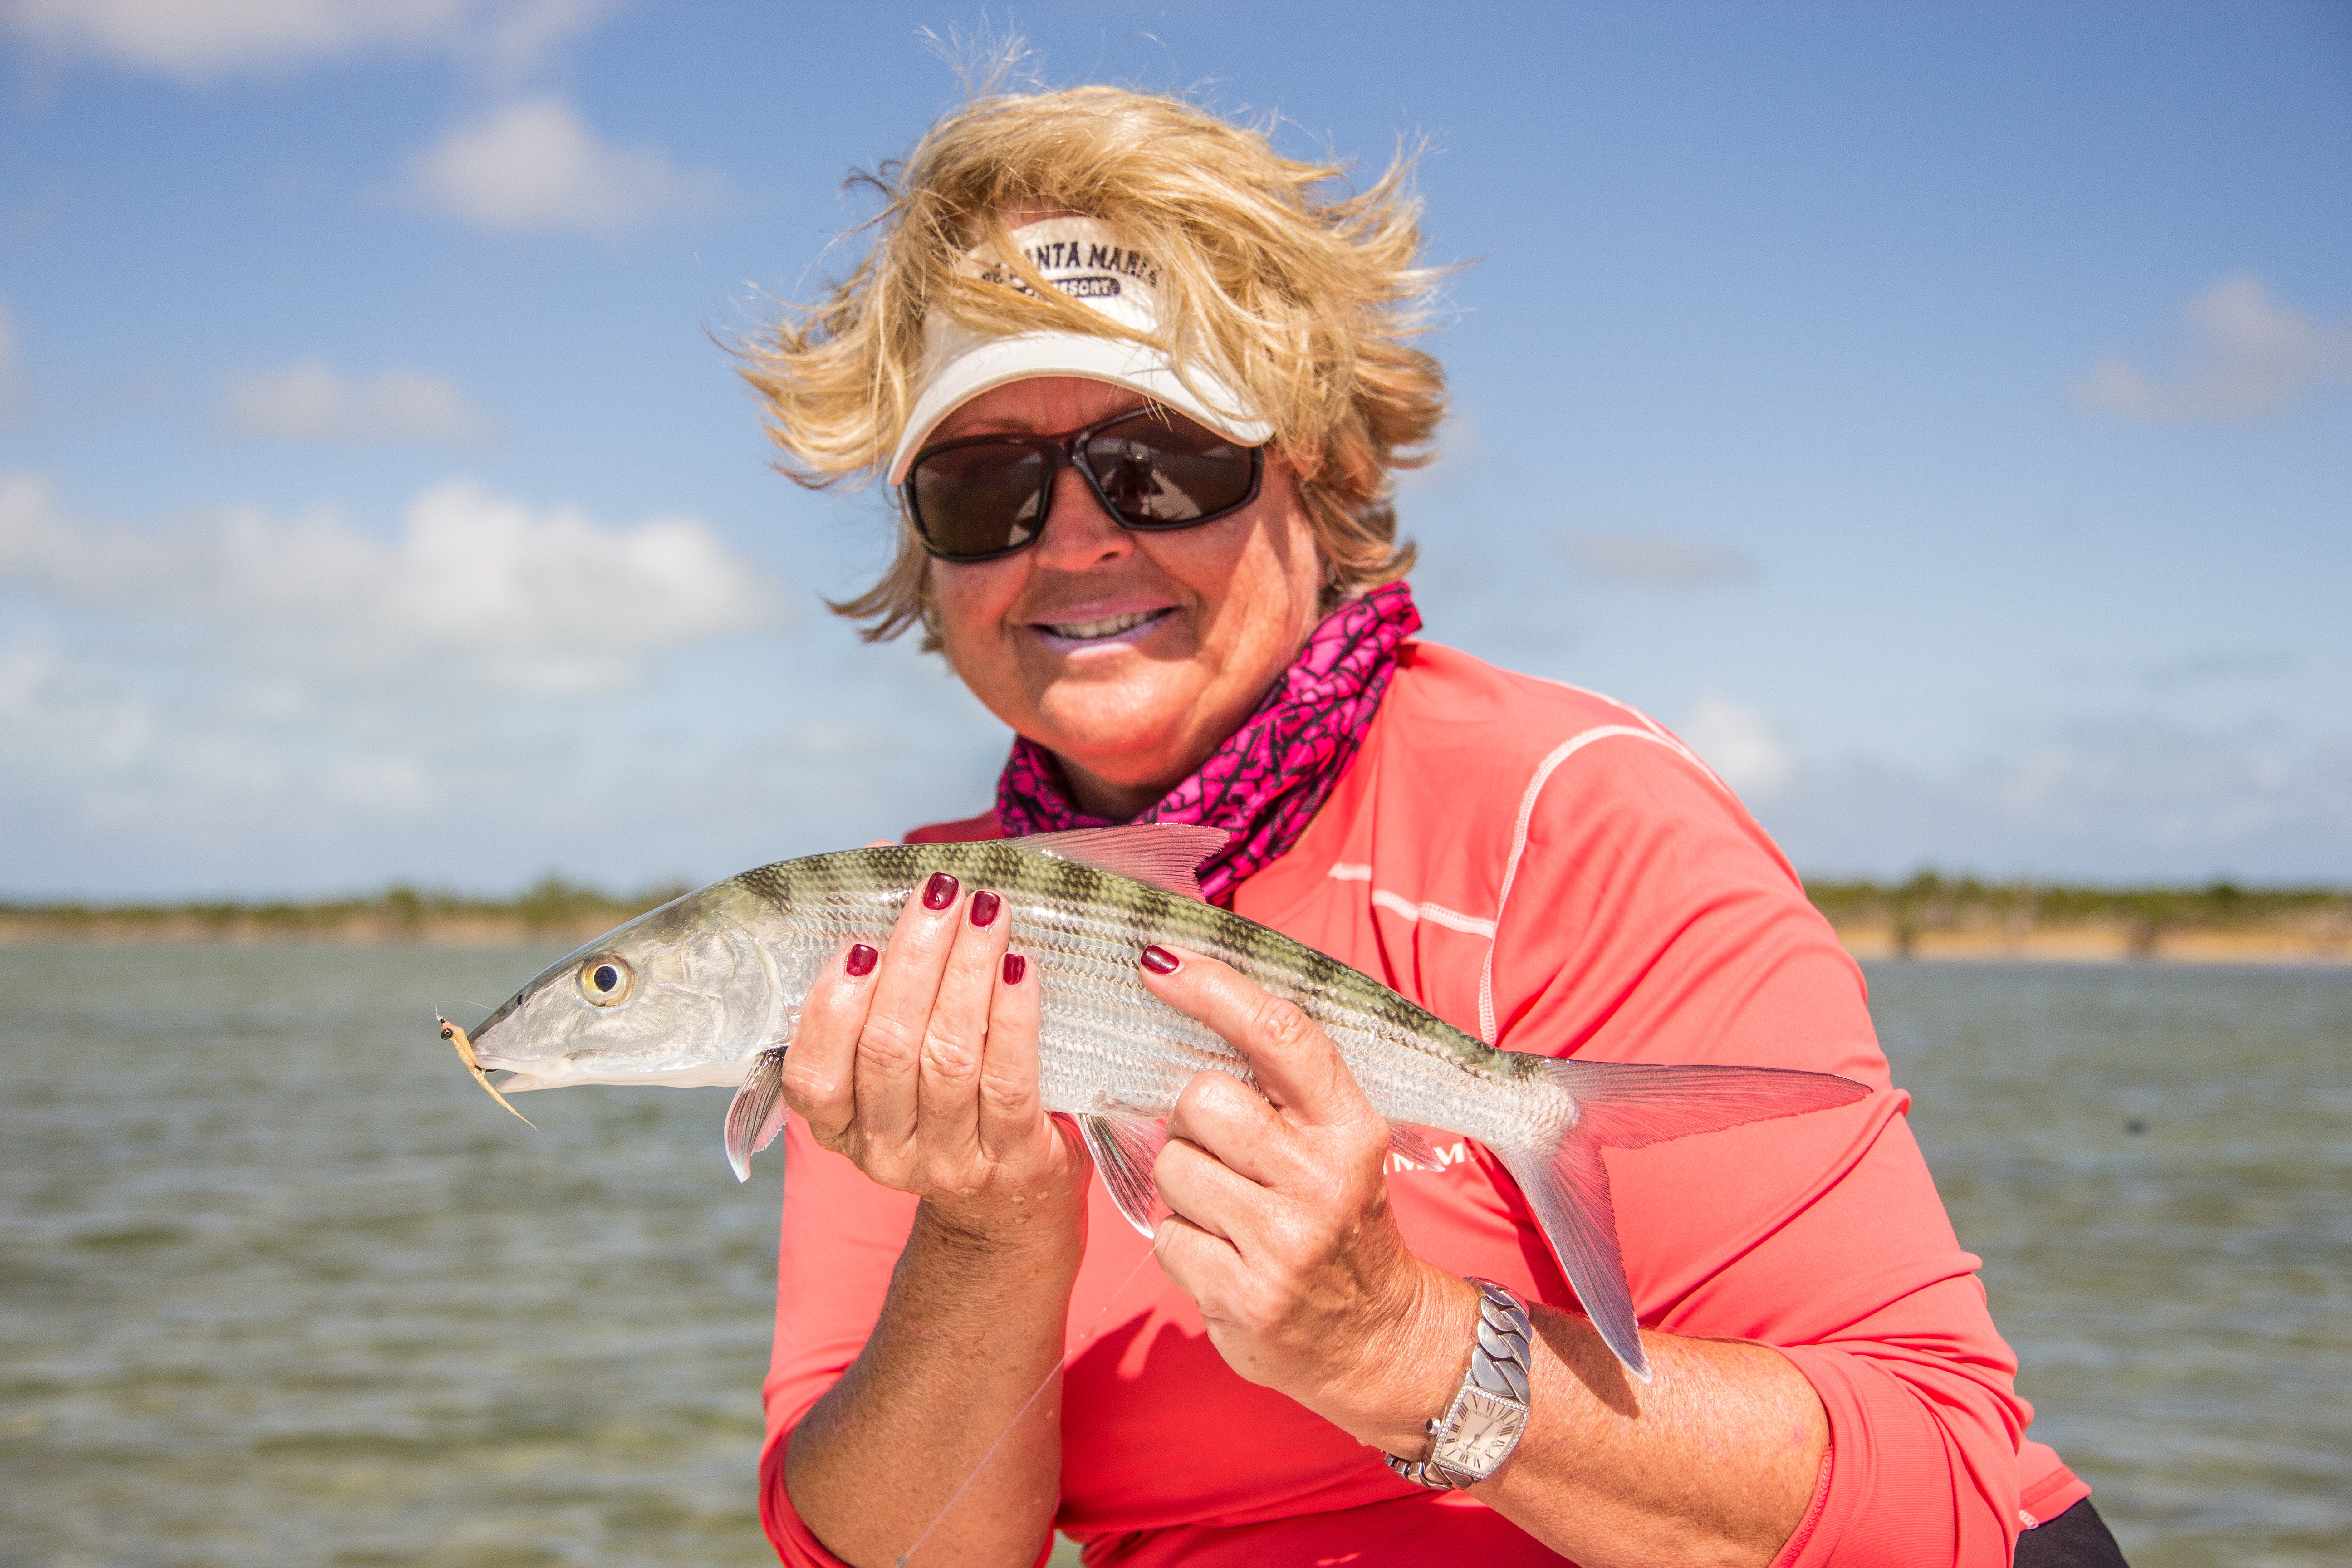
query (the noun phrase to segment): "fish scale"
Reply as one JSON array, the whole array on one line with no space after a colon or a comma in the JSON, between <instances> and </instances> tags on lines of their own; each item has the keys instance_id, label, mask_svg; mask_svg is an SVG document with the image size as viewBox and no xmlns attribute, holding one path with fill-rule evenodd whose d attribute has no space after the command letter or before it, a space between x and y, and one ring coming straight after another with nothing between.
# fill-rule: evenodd
<instances>
[{"instance_id":1,"label":"fish scale","mask_svg":"<svg viewBox=\"0 0 2352 1568\"><path fill-rule=\"evenodd\" d=\"M885 946L906 901L940 871L1003 899L1012 949L1030 958L1040 987L1039 1087L1045 1109L1074 1119L1114 1201L1146 1235L1162 1206L1151 1173L1176 1097L1199 1071L1219 1070L1255 1087L1247 1058L1211 1029L1160 1002L1143 984L1138 959L1153 943L1209 955L1298 1005L1328 1037L1402 1153L1425 1163L1433 1158L1421 1127L1465 1135L1487 1146L1517 1182L1580 1300L1612 1349L1638 1378L1649 1375L1617 1246L1607 1173L1598 1152L1845 1104L1868 1091L1836 1076L1756 1068L1588 1062L1496 1049L1370 978L1286 936L1202 900L1192 870L1225 842L1218 829L1155 824L978 843L872 847L759 867L645 914L542 972L467 1039L443 1022L470 1068L511 1074L493 1094L590 1082L734 1087L725 1140L738 1175L782 1126L782 1068L806 991L852 941Z\"/></svg>"},{"instance_id":2,"label":"fish scale","mask_svg":"<svg viewBox=\"0 0 2352 1568\"><path fill-rule=\"evenodd\" d=\"M1427 1053L1433 1043L1393 1019L1394 1007L1349 1008L1343 994L1317 985L1340 967L1299 943L1234 940L1210 921L1187 917L1186 900L1083 864L986 845L940 846L959 855L887 847L823 858L796 879L779 876L756 888L783 912L797 907L810 881L835 900L868 907L875 912L850 930L827 930L828 937L862 939L888 932L899 907L927 876L943 868L969 886L993 890L1007 900L1013 948L1038 960L1046 1016L1065 1020L1044 1030L1045 1101L1052 1111L1074 1114L1117 1107L1164 1117L1175 1093L1196 1071L1214 1068L1255 1084L1244 1059L1206 1028L1163 1007L1137 980L1136 955L1152 942L1192 948L1221 959L1300 1005L1339 1039L1352 1068L1376 1097L1375 1108L1400 1121L1408 1102L1425 1103L1442 1080L1389 1070L1370 1054L1381 1044ZM1458 1034L1433 1016L1414 1010L1423 1029Z\"/></svg>"}]
</instances>

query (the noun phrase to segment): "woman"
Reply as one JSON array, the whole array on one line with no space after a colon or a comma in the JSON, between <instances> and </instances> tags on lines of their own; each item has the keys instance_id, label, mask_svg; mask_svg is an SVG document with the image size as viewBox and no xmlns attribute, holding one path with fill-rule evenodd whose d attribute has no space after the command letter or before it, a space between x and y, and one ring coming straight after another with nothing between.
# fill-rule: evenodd
<instances>
[{"instance_id":1,"label":"woman","mask_svg":"<svg viewBox=\"0 0 2352 1568\"><path fill-rule=\"evenodd\" d=\"M2090 1522L2084 1486L2023 1433L2032 1414L1904 1121L1851 964L1771 844L1700 761L1633 710L1418 641L1388 480L1430 437L1444 401L1436 365L1406 345L1427 280L1399 170L1361 196L1329 197L1336 171L1278 159L1260 137L1170 100L1091 89L979 102L938 124L895 178L872 256L821 310L784 328L750 369L795 477L814 484L880 471L902 490L897 561L849 613L884 637L914 626L1018 737L992 813L912 837L979 837L1133 820L1206 821L1234 835L1202 874L1210 896L1366 970L1449 1020L1510 1048L1601 1059L1738 1062L1839 1071L1885 1090L1845 1109L1612 1155L1627 1269L1654 1380L1631 1383L1579 1309L1507 1176L1473 1146L1407 1172L1328 1040L1297 1013L1205 957L1140 952L1146 984L1244 1052L1265 1093L1210 1073L1184 1091L1155 1174L1172 1213L1148 1246L1118 1218L1073 1134L1039 1111L1035 984L991 892L940 878L908 903L885 952L854 946L808 999L787 1065L792 1124L762 1515L786 1562L1030 1563L1059 1525L1100 1562L1423 1563L1465 1551L1483 1563L2008 1562L2021 1527ZM1439 1420L1501 1358L1526 1378L1525 1422L1472 1455Z\"/></svg>"}]
</instances>

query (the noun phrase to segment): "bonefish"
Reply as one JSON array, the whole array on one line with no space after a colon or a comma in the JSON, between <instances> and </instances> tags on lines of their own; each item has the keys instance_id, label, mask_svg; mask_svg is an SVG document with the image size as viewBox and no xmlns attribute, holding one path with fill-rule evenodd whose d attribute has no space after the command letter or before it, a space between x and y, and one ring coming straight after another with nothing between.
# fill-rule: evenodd
<instances>
[{"instance_id":1,"label":"bonefish","mask_svg":"<svg viewBox=\"0 0 2352 1568\"><path fill-rule=\"evenodd\" d=\"M1633 1374L1648 1379L1617 1240L1602 1146L1624 1148L1846 1104L1869 1090L1838 1075L1758 1068L1588 1062L1497 1049L1454 1027L1376 981L1283 934L1202 901L1192 872L1226 837L1216 828L1151 824L987 842L866 847L767 865L709 886L628 922L543 972L471 1033L469 1068L510 1074L493 1093L593 1083L734 1087L724 1142L737 1177L782 1128L782 1072L803 997L848 942L885 942L906 900L939 871L1003 899L1013 947L1035 964L1041 987L1039 1080L1045 1110L1073 1117L1118 1207L1148 1237L1160 1205L1151 1173L1177 1095L1196 1072L1217 1069L1251 1081L1246 1060L1213 1031L1152 997L1138 977L1139 950L1156 942L1213 956L1298 1006L1331 1037L1405 1160L1435 1164L1423 1128L1466 1135L1490 1148L1517 1182L1587 1314Z\"/></svg>"}]
</instances>

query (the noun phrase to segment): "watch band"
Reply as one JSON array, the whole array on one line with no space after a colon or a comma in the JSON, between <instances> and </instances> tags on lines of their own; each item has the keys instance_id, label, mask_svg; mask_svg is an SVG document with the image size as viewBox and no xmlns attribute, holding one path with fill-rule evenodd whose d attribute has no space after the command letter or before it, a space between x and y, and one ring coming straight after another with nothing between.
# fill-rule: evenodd
<instances>
[{"instance_id":1,"label":"watch band","mask_svg":"<svg viewBox=\"0 0 2352 1568\"><path fill-rule=\"evenodd\" d=\"M1431 1447L1427 1458L1412 1462L1384 1454L1385 1464L1397 1474L1430 1489L1451 1489L1474 1484L1490 1477L1514 1450L1524 1433L1529 1412L1531 1322L1526 1307L1515 1295L1490 1280L1470 1279L1480 1293L1480 1315L1467 1373L1444 1416L1428 1422Z\"/></svg>"}]
</instances>

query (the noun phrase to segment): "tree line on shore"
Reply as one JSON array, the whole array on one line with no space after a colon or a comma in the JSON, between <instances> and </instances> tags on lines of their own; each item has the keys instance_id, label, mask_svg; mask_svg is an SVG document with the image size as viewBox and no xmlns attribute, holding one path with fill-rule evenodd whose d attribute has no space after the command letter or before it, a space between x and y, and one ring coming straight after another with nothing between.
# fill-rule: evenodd
<instances>
[{"instance_id":1,"label":"tree line on shore","mask_svg":"<svg viewBox=\"0 0 2352 1568\"><path fill-rule=\"evenodd\" d=\"M2095 926L2119 928L2130 952L2147 953L2165 937L2189 932L2322 931L2352 929L2352 889L2319 886L2251 888L2222 879L2194 887L2157 885L2125 887L1950 878L1925 869L1905 882L1883 884L1869 880L1810 879L1805 888L1812 902L1841 931L1864 926L1885 929L1897 953L1910 953L1923 933L1987 931L2023 933Z\"/></svg>"},{"instance_id":2,"label":"tree line on shore","mask_svg":"<svg viewBox=\"0 0 2352 1568\"><path fill-rule=\"evenodd\" d=\"M427 940L454 933L489 937L587 937L689 891L685 883L614 893L549 874L512 897L497 898L394 884L375 894L338 899L152 902L0 903L0 926L25 939L168 937L183 940ZM1921 933L1973 931L2039 931L2092 925L2120 928L2135 950L2152 950L2160 938L2179 932L2352 928L2352 889L2321 887L2243 887L2225 879L2199 886L2103 886L2019 880L1995 881L1923 871L1902 882L1821 879L1806 883L1811 900L1841 931L1867 927L1887 931L1896 952L1909 952Z\"/></svg>"},{"instance_id":3,"label":"tree line on shore","mask_svg":"<svg viewBox=\"0 0 2352 1568\"><path fill-rule=\"evenodd\" d=\"M143 930L196 934L301 937L335 935L356 929L397 939L456 927L512 930L530 936L560 936L587 928L604 930L692 890L687 883L654 887L631 893L614 893L548 874L515 896L498 898L393 884L380 893L336 899L98 903L94 902L0 903L0 922L44 928L62 937L83 933L134 936Z\"/></svg>"}]
</instances>

